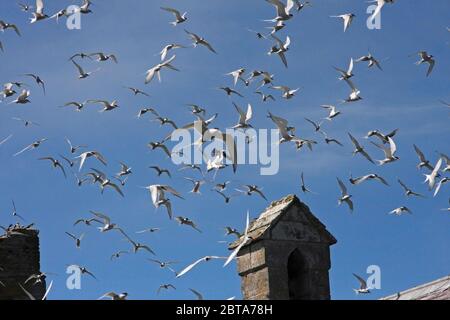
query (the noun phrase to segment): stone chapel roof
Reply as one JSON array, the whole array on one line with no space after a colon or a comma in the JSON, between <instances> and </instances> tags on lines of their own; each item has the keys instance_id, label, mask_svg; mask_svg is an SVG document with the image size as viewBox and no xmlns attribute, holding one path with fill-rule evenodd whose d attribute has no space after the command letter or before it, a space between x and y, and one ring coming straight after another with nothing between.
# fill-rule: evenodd
<instances>
[{"instance_id":1,"label":"stone chapel roof","mask_svg":"<svg viewBox=\"0 0 450 320\"><path fill-rule=\"evenodd\" d=\"M412 288L380 299L381 300L450 300L450 275L444 277L425 284L420 285Z\"/></svg>"},{"instance_id":2,"label":"stone chapel roof","mask_svg":"<svg viewBox=\"0 0 450 320\"><path fill-rule=\"evenodd\" d=\"M311 212L309 208L297 198L297 196L291 194L277 201L273 201L261 214L258 219L256 219L250 223L248 236L252 238L245 246L247 246L254 242L263 239L270 229L274 227L283 215L285 213L294 205L300 206L303 210L301 210L311 224L320 231L330 244L331 245L337 242L335 238L326 229L325 225L320 222ZM243 241L242 237L229 245L229 249L234 249Z\"/></svg>"}]
</instances>

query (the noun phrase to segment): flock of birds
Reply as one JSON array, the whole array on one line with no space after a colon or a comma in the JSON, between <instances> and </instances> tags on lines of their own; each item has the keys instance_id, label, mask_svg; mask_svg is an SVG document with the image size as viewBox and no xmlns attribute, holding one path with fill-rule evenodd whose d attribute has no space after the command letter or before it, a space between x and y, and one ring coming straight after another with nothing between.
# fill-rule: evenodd
<instances>
[{"instance_id":1,"label":"flock of birds","mask_svg":"<svg viewBox=\"0 0 450 320\"><path fill-rule=\"evenodd\" d=\"M142 108L136 116L140 119L149 115L153 121L174 130L178 129L199 130L203 136L214 136L226 142L227 148L214 151L207 161L206 169L199 165L183 164L178 171L198 172L202 178L184 177L192 186L190 193L200 194L205 185L212 185L212 190L228 204L235 197L257 195L263 200L267 199L260 186L250 184L238 186L229 192L230 186L234 181L216 182L216 173L229 167L225 160L231 160L233 173L237 170L235 141L212 125L218 114L206 118L207 110L199 105L191 104L189 108L196 121L201 124L199 129L193 121L180 127L171 119L162 115L153 107ZM118 196L125 197L123 190L134 171L124 160L115 175L109 175L102 171L109 161L97 150L90 150L87 145L76 145L66 138L67 150L56 155L41 155L38 159L61 173L65 179L71 172L78 187L88 184L98 185L100 192L116 192ZM231 77L232 85L219 87L227 96L245 98L238 87L249 88L255 85L254 93L260 95L262 103L269 103L281 98L287 100L295 98L301 88L292 88L275 82L273 74L265 70L253 70L249 72L243 66L225 75ZM279 34L287 27L288 21L292 20L306 8L314 6L308 1L303 3L297 0L265 0L275 8L276 16L265 22L270 23L269 32L247 30L255 35L255 41L267 41L270 45L268 55L278 57L283 65L288 68L288 53L292 41L288 35L283 41ZM323 128L325 124L333 124L342 113L338 108L340 104L351 104L362 99L360 91L354 82L354 65L360 63L367 63L369 68L375 67L382 71L381 62L370 53L355 59L351 58L348 69L335 67L339 80L350 86L350 94L337 105L321 105L328 115L320 122L305 118L315 132L327 145L334 144L344 148L344 143L328 135ZM160 53L160 61L147 70L143 83L149 84L157 78L161 82L163 73L170 71L182 72L177 66L175 52L195 47L217 54L213 44L199 34L184 29L190 44L171 43L164 46ZM385 156L381 160L375 160L364 144L348 132L349 142L354 146L353 155L364 157L370 164L384 166L399 160L395 138L400 130L396 129L391 132L384 133L377 130L370 130L365 138ZM96 226L99 232L116 232L130 244L130 250L120 250L111 255L111 260L118 259L127 254L143 251L154 257L156 252L148 245L137 241L109 216L101 212L91 211L89 215L74 221L74 225ZM450 171L450 159L445 153L439 153L431 159L430 155L426 155L414 144L413 148L418 158L418 169L425 170L426 184L435 197L450 179L447 175ZM247 225L244 234L229 226L225 227L226 235L240 239L240 245L228 256L205 256L181 269L176 268L177 261L163 261L152 257L147 260L162 269L170 270L176 278L184 276L200 264L215 260L223 260L225 266L235 259L238 252L250 239L247 235L249 220L247 212ZM168 184L154 184L145 187L155 208L164 207L170 219L197 232L202 232L197 223L186 217L180 216L174 217L172 206L172 197L184 199L183 194ZM295 127L285 118L269 112L267 116L282 135L278 143L292 144L299 150L308 149L312 151L319 141L298 136ZM100 68L88 71L82 66L84 60L116 64L120 61L115 54L102 52L88 53L80 52L67 59L74 66L78 79L93 77ZM350 176L346 181L337 177L337 184L341 193L338 199L339 205L346 203L350 211L354 210L354 201L347 184L357 186L373 180L389 187L388 179L371 172L359 177ZM24 82L12 81L3 85L2 102L9 104L31 104L31 85ZM32 13L31 23L69 16L65 8L50 16L46 14L43 0L36 0L35 5L19 4L22 11ZM82 112L87 105L98 105L102 107L101 112L111 112L120 107L118 101L92 99L84 101L70 101L60 106ZM232 102L239 118L237 124L231 127L237 130L252 128L253 107L250 103L244 111L237 103ZM167 7L161 7L161 13L173 14L174 20L169 23L178 28L189 23L188 13ZM12 157L18 157L30 152L37 153L41 144L51 142L45 138L41 138L19 149ZM428 64L426 77L431 75L435 65L435 58L426 51L419 51L417 65ZM169 157L174 156L167 145L170 135L166 135L159 141L152 141L147 146L152 150L159 150ZM30 80L46 95L46 82L37 74L29 73L22 76ZM352 26L354 13L348 13L330 17L342 19L345 33ZM11 30L21 37L20 28L15 24L0 20L0 31L5 32ZM20 230L26 228L19 223L2 228L5 232L4 237L20 234ZM83 245L84 233L79 235L74 232L65 232L77 249ZM398 183L408 197L426 197L407 186L402 180L398 179ZM170 178L174 174L169 169L154 165L149 167L160 177L165 175ZM100 297L115 300L127 299L128 293L108 292ZM93 14L90 0L84 0L79 7L79 14ZM31 275L24 284L43 282L47 273ZM151 97L146 91L135 87L123 86L133 95ZM388 213L399 216L413 212L406 205L394 209ZM377 6L374 16L379 13L385 4L392 4L395 0L376 0ZM303 171L300 177L300 190L305 193L314 193L307 187ZM360 276L354 275L362 285L356 292L369 293L370 289ZM14 120L22 122L25 127L40 126L33 121L15 117ZM166 283L157 288L157 292L176 289L174 284ZM12 201L12 215L19 220L25 220L16 210L16 204ZM77 266L82 274L97 278L84 266ZM149 228L137 232L138 234L159 232L160 228ZM12 140L12 134L0 140L0 147ZM194 289L190 289L197 299L203 299L202 293ZM0 42L0 50L9 50L4 42ZM205 140L195 141L194 146L201 146ZM34 297L20 284L31 300ZM206 176L210 171L214 171L213 179ZM248 136L245 140L251 144L252 137ZM83 170L88 162L90 167L88 171ZM273 93L279 91L279 98ZM449 103L442 101L449 108Z\"/></svg>"}]
</instances>

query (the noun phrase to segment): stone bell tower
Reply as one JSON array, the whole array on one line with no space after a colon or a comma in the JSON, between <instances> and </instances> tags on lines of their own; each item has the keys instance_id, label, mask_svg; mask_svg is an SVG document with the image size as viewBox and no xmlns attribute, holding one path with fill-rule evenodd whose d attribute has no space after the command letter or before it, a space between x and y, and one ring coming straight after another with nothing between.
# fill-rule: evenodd
<instances>
[{"instance_id":1,"label":"stone bell tower","mask_svg":"<svg viewBox=\"0 0 450 320\"><path fill-rule=\"evenodd\" d=\"M331 266L330 257L330 246L336 243L336 239L327 231L325 226L310 212L309 208L294 195L290 195L280 200L274 202L255 220L249 225L249 235L252 239L239 251L237 263L238 272L241 277L241 288L244 300L330 300L330 289L328 272ZM241 238L230 245L230 250L235 248L240 244Z\"/></svg>"},{"instance_id":2,"label":"stone bell tower","mask_svg":"<svg viewBox=\"0 0 450 320\"><path fill-rule=\"evenodd\" d=\"M45 279L39 283L34 284L31 280L26 284L24 283L30 275L39 274L40 264L39 241L39 232L29 227L23 227L19 225L8 227L6 235L0 235L0 300L28 300L30 299L19 285L21 285L37 300L42 299L45 293L46 287Z\"/></svg>"}]
</instances>

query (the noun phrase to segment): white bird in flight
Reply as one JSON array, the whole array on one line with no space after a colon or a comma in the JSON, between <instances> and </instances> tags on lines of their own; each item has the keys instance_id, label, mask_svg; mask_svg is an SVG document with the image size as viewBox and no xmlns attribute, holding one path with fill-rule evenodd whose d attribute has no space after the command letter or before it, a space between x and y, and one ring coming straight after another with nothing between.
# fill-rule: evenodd
<instances>
[{"instance_id":1,"label":"white bird in flight","mask_svg":"<svg viewBox=\"0 0 450 320\"><path fill-rule=\"evenodd\" d=\"M102 154L97 151L89 151L85 152L76 157L77 158L81 159L80 162L79 170L80 172L87 158L89 158L94 157L104 165L106 166L107 164L106 160L103 156Z\"/></svg>"},{"instance_id":2,"label":"white bird in flight","mask_svg":"<svg viewBox=\"0 0 450 320\"><path fill-rule=\"evenodd\" d=\"M385 164L394 162L400 159L399 157L395 155L396 151L397 151L397 147L393 139L389 137L388 136L389 146L385 147L371 141L372 144L384 151L385 155L385 159L381 160L378 160L379 165L383 165Z\"/></svg>"},{"instance_id":3,"label":"white bird in flight","mask_svg":"<svg viewBox=\"0 0 450 320\"><path fill-rule=\"evenodd\" d=\"M34 23L38 21L44 20L45 19L49 16L44 13L44 4L43 0L36 0L35 10L32 14L33 16L34 17L30 19L30 23Z\"/></svg>"},{"instance_id":4,"label":"white bird in flight","mask_svg":"<svg viewBox=\"0 0 450 320\"><path fill-rule=\"evenodd\" d=\"M159 53L161 57L161 61L163 61L166 59L167 55L171 50L183 48L188 48L184 46L179 44L172 43L167 45L160 51L162 52Z\"/></svg>"},{"instance_id":5,"label":"white bird in flight","mask_svg":"<svg viewBox=\"0 0 450 320\"><path fill-rule=\"evenodd\" d=\"M23 89L20 95L15 100L10 102L9 104L14 104L12 103L19 104L26 104L32 102L28 99L31 93L30 90Z\"/></svg>"},{"instance_id":6,"label":"white bird in flight","mask_svg":"<svg viewBox=\"0 0 450 320\"><path fill-rule=\"evenodd\" d=\"M389 214L391 214L395 215L400 216L404 214L412 214L412 211L408 208L405 206L401 206L389 212Z\"/></svg>"},{"instance_id":7,"label":"white bird in flight","mask_svg":"<svg viewBox=\"0 0 450 320\"><path fill-rule=\"evenodd\" d=\"M436 62L433 55L429 55L426 51L419 51L418 56L419 54L420 60L416 62L416 65L420 65L424 63L428 63L429 66L427 72L426 76L428 77L434 69L435 63Z\"/></svg>"},{"instance_id":8,"label":"white bird in flight","mask_svg":"<svg viewBox=\"0 0 450 320\"><path fill-rule=\"evenodd\" d=\"M81 66L76 62L73 60L71 60L73 64L74 64L78 71L79 75L78 74L78 79L84 79L88 77L94 73L95 72L101 69L99 68L93 71L89 72L85 72Z\"/></svg>"},{"instance_id":9,"label":"white bird in flight","mask_svg":"<svg viewBox=\"0 0 450 320\"><path fill-rule=\"evenodd\" d=\"M234 85L235 87L240 77L245 73L246 69L244 68L240 68L236 70L226 74L232 76L234 81Z\"/></svg>"},{"instance_id":10,"label":"white bird in flight","mask_svg":"<svg viewBox=\"0 0 450 320\"><path fill-rule=\"evenodd\" d=\"M146 76L145 83L146 84L150 83L153 79L156 74L160 83L161 81L161 71L163 68L167 68L176 71L180 71L180 70L176 68L170 63L174 61L176 55L173 56L167 60L162 62L151 68L146 72Z\"/></svg>"},{"instance_id":11,"label":"white bird in flight","mask_svg":"<svg viewBox=\"0 0 450 320\"><path fill-rule=\"evenodd\" d=\"M274 19L270 20L266 20L270 22L285 21L291 19L293 16L293 14L289 12L293 9L293 8L295 4L293 0L287 0L286 4L285 4L279 0L266 0L267 2L271 4L276 8L276 12L277 16Z\"/></svg>"},{"instance_id":12,"label":"white bird in flight","mask_svg":"<svg viewBox=\"0 0 450 320\"><path fill-rule=\"evenodd\" d=\"M359 281L360 285L361 286L357 289L352 289L354 290L356 294L368 294L370 293L370 289L368 287L366 282L363 278L359 276L354 273L353 272L353 276Z\"/></svg>"},{"instance_id":13,"label":"white bird in flight","mask_svg":"<svg viewBox=\"0 0 450 320\"><path fill-rule=\"evenodd\" d=\"M442 158L439 158L434 168L430 174L425 174L426 179L425 182L428 182L429 189L432 190L434 187L436 182L436 178L442 164Z\"/></svg>"},{"instance_id":14,"label":"white bird in flight","mask_svg":"<svg viewBox=\"0 0 450 320\"><path fill-rule=\"evenodd\" d=\"M178 278L190 271L199 264L203 262L208 262L212 260L219 259L227 259L226 257L216 256L206 256L197 260L193 263L189 265L181 271L178 274L177 272L176 278Z\"/></svg>"},{"instance_id":15,"label":"white bird in flight","mask_svg":"<svg viewBox=\"0 0 450 320\"><path fill-rule=\"evenodd\" d=\"M252 239L248 234L250 225L249 220L249 213L247 210L246 221L246 225L244 234L241 238L240 240L240 244L236 247L227 259L224 264L223 267L226 267L237 255L244 245L245 245Z\"/></svg>"},{"instance_id":16,"label":"white bird in flight","mask_svg":"<svg viewBox=\"0 0 450 320\"><path fill-rule=\"evenodd\" d=\"M334 67L334 69L338 71L341 75L339 78L339 80L342 80L349 79L355 75L352 73L354 66L354 61L352 57L350 60L349 66L347 70L339 69L341 68Z\"/></svg>"},{"instance_id":17,"label":"white bird in flight","mask_svg":"<svg viewBox=\"0 0 450 320\"><path fill-rule=\"evenodd\" d=\"M103 109L102 109L98 112L102 112L111 111L119 107L118 103L115 99L111 102L104 100L88 100L87 103L99 104L103 105Z\"/></svg>"},{"instance_id":18,"label":"white bird in flight","mask_svg":"<svg viewBox=\"0 0 450 320\"><path fill-rule=\"evenodd\" d=\"M404 183L399 179L398 178L398 182L404 190L405 191L405 195L409 197L410 196L415 196L424 198L425 197L421 194L417 193L412 190Z\"/></svg>"},{"instance_id":19,"label":"white bird in flight","mask_svg":"<svg viewBox=\"0 0 450 320\"><path fill-rule=\"evenodd\" d=\"M294 89L290 89L289 87L285 86L272 86L271 88L273 89L282 91L282 97L288 100L294 97L296 93L297 92L301 89L300 88Z\"/></svg>"},{"instance_id":20,"label":"white bird in flight","mask_svg":"<svg viewBox=\"0 0 450 320\"><path fill-rule=\"evenodd\" d=\"M195 47L199 46L197 45L202 45L212 52L217 54L217 52L215 50L208 41L207 41L202 37L201 37L194 33L193 33L186 30L185 31L193 41L194 48Z\"/></svg>"},{"instance_id":21,"label":"white bird in flight","mask_svg":"<svg viewBox=\"0 0 450 320\"><path fill-rule=\"evenodd\" d=\"M348 135L353 144L355 148L353 152L353 155L360 154L363 156L369 161L374 164L374 162L370 156L356 139L349 133L348 134Z\"/></svg>"},{"instance_id":22,"label":"white bird in flight","mask_svg":"<svg viewBox=\"0 0 450 320\"><path fill-rule=\"evenodd\" d=\"M45 138L41 139L40 139L32 143L18 152L13 155L13 156L17 156L21 154L26 151L35 149L39 147L43 142L47 141L47 139Z\"/></svg>"},{"instance_id":23,"label":"white bird in flight","mask_svg":"<svg viewBox=\"0 0 450 320\"><path fill-rule=\"evenodd\" d=\"M186 21L187 21L187 12L184 12L182 15L181 12L175 9L168 7L161 7L162 10L172 13L175 17L177 19L173 22L169 22L174 26L178 26L177 25Z\"/></svg>"},{"instance_id":24,"label":"white bird in flight","mask_svg":"<svg viewBox=\"0 0 450 320\"><path fill-rule=\"evenodd\" d=\"M348 205L351 212L353 212L354 206L352 200L351 201L352 195L349 195L346 187L342 181L338 178L337 177L337 181L339 186L341 190L341 196L338 200L338 204L341 205L344 201Z\"/></svg>"},{"instance_id":25,"label":"white bird in flight","mask_svg":"<svg viewBox=\"0 0 450 320\"><path fill-rule=\"evenodd\" d=\"M339 18L343 20L344 24L344 32L346 32L350 26L353 20L356 16L355 14L351 13L346 13L348 14L344 14L335 16L331 16L329 17L335 18Z\"/></svg>"},{"instance_id":26,"label":"white bird in flight","mask_svg":"<svg viewBox=\"0 0 450 320\"><path fill-rule=\"evenodd\" d=\"M241 129L252 128L251 124L248 122L251 120L253 113L251 104L248 104L247 111L248 112L244 112L237 104L233 102L233 104L236 110L239 114L239 119L237 124L233 127L231 128L237 129Z\"/></svg>"}]
</instances>

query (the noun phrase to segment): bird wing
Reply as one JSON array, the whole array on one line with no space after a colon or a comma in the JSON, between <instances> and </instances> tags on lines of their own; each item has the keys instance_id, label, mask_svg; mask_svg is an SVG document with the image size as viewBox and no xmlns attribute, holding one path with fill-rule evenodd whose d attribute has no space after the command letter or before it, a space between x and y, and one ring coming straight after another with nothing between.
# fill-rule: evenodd
<instances>
[{"instance_id":1,"label":"bird wing","mask_svg":"<svg viewBox=\"0 0 450 320\"><path fill-rule=\"evenodd\" d=\"M210 43L204 40L202 43L203 45L207 47L210 51L217 54L217 53L213 47L212 47Z\"/></svg>"},{"instance_id":2,"label":"bird wing","mask_svg":"<svg viewBox=\"0 0 450 320\"><path fill-rule=\"evenodd\" d=\"M389 186L389 183L382 177L377 175L376 178L377 179L384 184L388 186Z\"/></svg>"},{"instance_id":3,"label":"bird wing","mask_svg":"<svg viewBox=\"0 0 450 320\"><path fill-rule=\"evenodd\" d=\"M415 151L419 158L421 162L425 162L427 161L422 151L414 144L413 146L414 146Z\"/></svg>"},{"instance_id":4,"label":"bird wing","mask_svg":"<svg viewBox=\"0 0 450 320\"><path fill-rule=\"evenodd\" d=\"M18 28L15 24L11 24L10 27L14 29L13 30L17 33L17 35L21 36L21 34Z\"/></svg>"},{"instance_id":5,"label":"bird wing","mask_svg":"<svg viewBox=\"0 0 450 320\"><path fill-rule=\"evenodd\" d=\"M369 178L369 175L364 175L366 176L359 177L354 179L354 184L358 185L359 184L360 184L365 181Z\"/></svg>"},{"instance_id":6,"label":"bird wing","mask_svg":"<svg viewBox=\"0 0 450 320\"><path fill-rule=\"evenodd\" d=\"M46 300L47 297L50 292L51 289L53 284L53 281L51 281L43 297L42 296L42 300Z\"/></svg>"},{"instance_id":7,"label":"bird wing","mask_svg":"<svg viewBox=\"0 0 450 320\"><path fill-rule=\"evenodd\" d=\"M124 197L124 195L120 188L115 184L111 182L110 182L106 185L111 187L115 190L123 197Z\"/></svg>"},{"instance_id":8,"label":"bird wing","mask_svg":"<svg viewBox=\"0 0 450 320\"><path fill-rule=\"evenodd\" d=\"M307 118L305 118L306 121L313 125L315 129L318 129L319 127L315 122Z\"/></svg>"},{"instance_id":9,"label":"bird wing","mask_svg":"<svg viewBox=\"0 0 450 320\"><path fill-rule=\"evenodd\" d=\"M289 14L290 10L294 7L295 3L293 0L287 0L287 3L285 9L286 14Z\"/></svg>"},{"instance_id":10,"label":"bird wing","mask_svg":"<svg viewBox=\"0 0 450 320\"><path fill-rule=\"evenodd\" d=\"M72 62L76 67L77 68L80 75L84 75L85 74L81 66L73 60L71 60Z\"/></svg>"},{"instance_id":11,"label":"bird wing","mask_svg":"<svg viewBox=\"0 0 450 320\"><path fill-rule=\"evenodd\" d=\"M30 145L26 147L18 152L13 155L16 156L17 156L28 150L32 148L32 145Z\"/></svg>"},{"instance_id":12,"label":"bird wing","mask_svg":"<svg viewBox=\"0 0 450 320\"><path fill-rule=\"evenodd\" d=\"M390 147L389 149L390 153L391 158L396 153L397 149L397 147L393 139L389 137L388 138L389 143Z\"/></svg>"},{"instance_id":13,"label":"bird wing","mask_svg":"<svg viewBox=\"0 0 450 320\"><path fill-rule=\"evenodd\" d=\"M161 9L174 14L178 20L182 19L181 14L178 10L168 7L161 7Z\"/></svg>"},{"instance_id":14,"label":"bird wing","mask_svg":"<svg viewBox=\"0 0 450 320\"><path fill-rule=\"evenodd\" d=\"M43 0L36 0L36 13L41 14L43 14L44 6Z\"/></svg>"},{"instance_id":15,"label":"bird wing","mask_svg":"<svg viewBox=\"0 0 450 320\"><path fill-rule=\"evenodd\" d=\"M87 153L84 153L79 156L81 160L80 161L79 171L81 171L82 168L87 157Z\"/></svg>"},{"instance_id":16,"label":"bird wing","mask_svg":"<svg viewBox=\"0 0 450 320\"><path fill-rule=\"evenodd\" d=\"M279 52L277 53L280 58L285 66L286 67L288 67L288 65L286 57L284 53L285 52L280 51L282 52Z\"/></svg>"},{"instance_id":17,"label":"bird wing","mask_svg":"<svg viewBox=\"0 0 450 320\"><path fill-rule=\"evenodd\" d=\"M286 8L284 4L278 0L265 0L268 2L272 4L276 8L277 16L281 17L282 16L286 15Z\"/></svg>"},{"instance_id":18,"label":"bird wing","mask_svg":"<svg viewBox=\"0 0 450 320\"><path fill-rule=\"evenodd\" d=\"M355 148L360 149L361 147L361 146L357 140L349 133L348 134L348 135L355 147Z\"/></svg>"},{"instance_id":19,"label":"bird wing","mask_svg":"<svg viewBox=\"0 0 450 320\"><path fill-rule=\"evenodd\" d=\"M251 104L248 104L247 113L246 112L245 122L251 121L250 120L252 117L253 111L252 113L252 108Z\"/></svg>"},{"instance_id":20,"label":"bird wing","mask_svg":"<svg viewBox=\"0 0 450 320\"><path fill-rule=\"evenodd\" d=\"M281 41L282 40L278 38L275 34L271 34L271 36L278 44L281 49L284 45L285 44Z\"/></svg>"},{"instance_id":21,"label":"bird wing","mask_svg":"<svg viewBox=\"0 0 450 320\"><path fill-rule=\"evenodd\" d=\"M409 189L400 179L396 180L398 181L401 186L402 186L405 191L408 191Z\"/></svg>"},{"instance_id":22,"label":"bird wing","mask_svg":"<svg viewBox=\"0 0 450 320\"><path fill-rule=\"evenodd\" d=\"M197 41L201 40L199 39L201 38L197 35L184 29L185 32L190 36L192 40Z\"/></svg>"},{"instance_id":23,"label":"bird wing","mask_svg":"<svg viewBox=\"0 0 450 320\"><path fill-rule=\"evenodd\" d=\"M90 213L94 215L103 220L106 224L110 224L111 221L109 217L99 212L95 212L91 210Z\"/></svg>"},{"instance_id":24,"label":"bird wing","mask_svg":"<svg viewBox=\"0 0 450 320\"><path fill-rule=\"evenodd\" d=\"M183 198L180 193L173 188L167 185L163 185L165 186L161 186L161 187L163 190L168 192L174 195L175 196L180 198L183 199Z\"/></svg>"},{"instance_id":25,"label":"bird wing","mask_svg":"<svg viewBox=\"0 0 450 320\"><path fill-rule=\"evenodd\" d=\"M147 74L145 80L145 84L147 84L153 80L156 70L156 68L152 67L154 68L149 69L147 72Z\"/></svg>"},{"instance_id":26,"label":"bird wing","mask_svg":"<svg viewBox=\"0 0 450 320\"><path fill-rule=\"evenodd\" d=\"M358 91L358 90L355 86L354 84L350 79L344 78L344 80L350 87L353 91Z\"/></svg>"},{"instance_id":27,"label":"bird wing","mask_svg":"<svg viewBox=\"0 0 450 320\"><path fill-rule=\"evenodd\" d=\"M379 14L380 13L383 6L385 5L386 1L384 0L377 0L376 3L377 1L377 6L372 15L370 18L372 20L376 18Z\"/></svg>"},{"instance_id":28,"label":"bird wing","mask_svg":"<svg viewBox=\"0 0 450 320\"><path fill-rule=\"evenodd\" d=\"M439 171L442 164L442 158L439 158L439 159L434 168L431 174L434 176L436 176L438 174L438 170Z\"/></svg>"},{"instance_id":29,"label":"bird wing","mask_svg":"<svg viewBox=\"0 0 450 320\"><path fill-rule=\"evenodd\" d=\"M354 278L355 276L360 283L360 289L366 289L367 287L366 281L362 278L354 273L353 272Z\"/></svg>"},{"instance_id":30,"label":"bird wing","mask_svg":"<svg viewBox=\"0 0 450 320\"><path fill-rule=\"evenodd\" d=\"M10 135L4 139L0 141L0 146L9 140L13 135L12 134Z\"/></svg>"},{"instance_id":31,"label":"bird wing","mask_svg":"<svg viewBox=\"0 0 450 320\"><path fill-rule=\"evenodd\" d=\"M344 31L345 33L350 25L351 21L352 18L348 15L343 15L343 17L342 17L344 20Z\"/></svg>"},{"instance_id":32,"label":"bird wing","mask_svg":"<svg viewBox=\"0 0 450 320\"><path fill-rule=\"evenodd\" d=\"M203 294L201 294L197 291L193 289L189 288L190 291L196 296L198 300L202 300L204 299L202 295Z\"/></svg>"},{"instance_id":33,"label":"bird wing","mask_svg":"<svg viewBox=\"0 0 450 320\"><path fill-rule=\"evenodd\" d=\"M91 276L92 278L97 279L94 274L89 271L90 270L85 269L85 273Z\"/></svg>"},{"instance_id":34,"label":"bird wing","mask_svg":"<svg viewBox=\"0 0 450 320\"><path fill-rule=\"evenodd\" d=\"M225 262L223 266L224 267L225 267L236 257L238 253L247 242L250 239L247 236L246 234L243 240L240 244L230 255Z\"/></svg>"},{"instance_id":35,"label":"bird wing","mask_svg":"<svg viewBox=\"0 0 450 320\"><path fill-rule=\"evenodd\" d=\"M338 178L337 179L338 183L341 190L343 196L346 195L347 195L347 189L343 182Z\"/></svg>"},{"instance_id":36,"label":"bird wing","mask_svg":"<svg viewBox=\"0 0 450 320\"><path fill-rule=\"evenodd\" d=\"M72 238L72 239L77 240L77 237L74 235L68 232L65 232L66 234Z\"/></svg>"},{"instance_id":37,"label":"bird wing","mask_svg":"<svg viewBox=\"0 0 450 320\"><path fill-rule=\"evenodd\" d=\"M163 194L163 193L160 189L158 185L153 185L149 187L149 188L151 194L152 202L156 207L156 205L159 199Z\"/></svg>"},{"instance_id":38,"label":"bird wing","mask_svg":"<svg viewBox=\"0 0 450 320\"><path fill-rule=\"evenodd\" d=\"M348 205L351 211L355 210L354 209L353 201L350 199L346 199L345 201Z\"/></svg>"},{"instance_id":39,"label":"bird wing","mask_svg":"<svg viewBox=\"0 0 450 320\"><path fill-rule=\"evenodd\" d=\"M178 278L185 274L191 270L197 265L201 262L206 260L204 256L203 258L199 259L190 265L188 266L176 275L177 279Z\"/></svg>"},{"instance_id":40,"label":"bird wing","mask_svg":"<svg viewBox=\"0 0 450 320\"><path fill-rule=\"evenodd\" d=\"M117 57L113 54L112 53L109 57L116 63L118 63L118 61Z\"/></svg>"},{"instance_id":41,"label":"bird wing","mask_svg":"<svg viewBox=\"0 0 450 320\"><path fill-rule=\"evenodd\" d=\"M436 196L440 190L441 187L443 183L443 181L446 181L444 177L443 179L440 180L436 187L435 191L433 195L433 197L437 197Z\"/></svg>"},{"instance_id":42,"label":"bird wing","mask_svg":"<svg viewBox=\"0 0 450 320\"><path fill-rule=\"evenodd\" d=\"M360 151L360 152L366 159L372 163L374 163L373 159L372 159L368 153L364 150Z\"/></svg>"},{"instance_id":43,"label":"bird wing","mask_svg":"<svg viewBox=\"0 0 450 320\"><path fill-rule=\"evenodd\" d=\"M31 300L36 300L36 298L28 291L19 283L20 284L18 284L23 291L28 297Z\"/></svg>"},{"instance_id":44,"label":"bird wing","mask_svg":"<svg viewBox=\"0 0 450 320\"><path fill-rule=\"evenodd\" d=\"M233 102L233 104L235 108L239 114L239 123L245 123L245 118L246 116L244 112L237 104Z\"/></svg>"},{"instance_id":45,"label":"bird wing","mask_svg":"<svg viewBox=\"0 0 450 320\"><path fill-rule=\"evenodd\" d=\"M427 72L427 76L429 76L433 70L433 69L435 65L435 61L436 60L432 59L430 60L429 61L429 67Z\"/></svg>"},{"instance_id":46,"label":"bird wing","mask_svg":"<svg viewBox=\"0 0 450 320\"><path fill-rule=\"evenodd\" d=\"M261 197L267 201L267 199L263 193L261 193L263 192L259 190L255 190L254 192L258 193Z\"/></svg>"},{"instance_id":47,"label":"bird wing","mask_svg":"<svg viewBox=\"0 0 450 320\"><path fill-rule=\"evenodd\" d=\"M106 160L99 152L95 151L94 153L94 157L98 160L103 164L106 166L107 164Z\"/></svg>"},{"instance_id":48,"label":"bird wing","mask_svg":"<svg viewBox=\"0 0 450 320\"><path fill-rule=\"evenodd\" d=\"M169 50L169 46L165 46L160 53L161 57L161 61L163 61L166 57Z\"/></svg>"},{"instance_id":49,"label":"bird wing","mask_svg":"<svg viewBox=\"0 0 450 320\"><path fill-rule=\"evenodd\" d=\"M354 66L354 63L353 58L351 58L348 69L347 73L350 74L351 74Z\"/></svg>"},{"instance_id":50,"label":"bird wing","mask_svg":"<svg viewBox=\"0 0 450 320\"><path fill-rule=\"evenodd\" d=\"M67 178L67 175L63 166L59 163L59 162L55 165L60 168L63 173L64 177Z\"/></svg>"}]
</instances>

